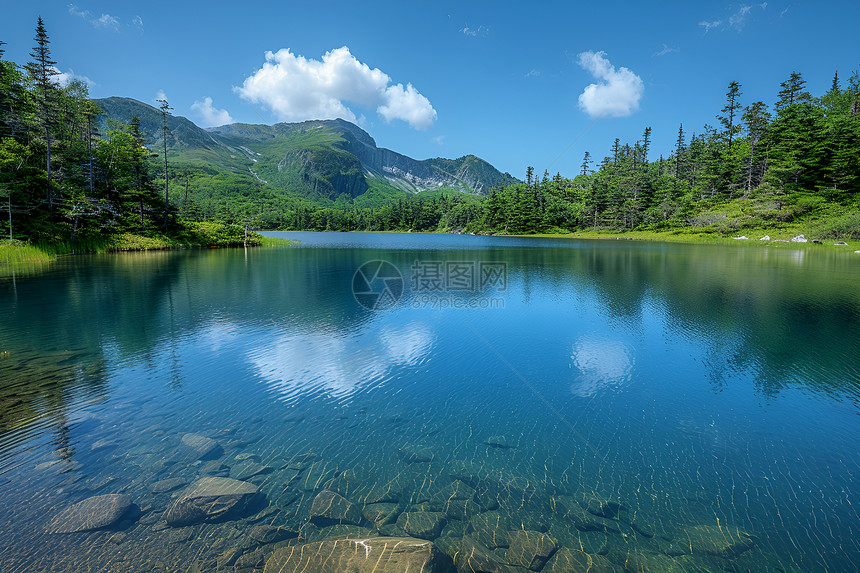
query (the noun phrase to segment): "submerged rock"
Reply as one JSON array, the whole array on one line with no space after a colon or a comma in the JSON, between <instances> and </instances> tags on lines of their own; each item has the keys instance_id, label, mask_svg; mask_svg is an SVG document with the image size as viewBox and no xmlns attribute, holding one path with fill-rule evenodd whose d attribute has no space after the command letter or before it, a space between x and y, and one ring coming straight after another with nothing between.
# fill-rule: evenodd
<instances>
[{"instance_id":1,"label":"submerged rock","mask_svg":"<svg viewBox=\"0 0 860 573\"><path fill-rule=\"evenodd\" d=\"M359 507L349 501L340 495L330 490L323 490L314 498L310 513L310 521L316 525L322 527L338 524L360 525L362 521L362 513Z\"/></svg>"},{"instance_id":2,"label":"submerged rock","mask_svg":"<svg viewBox=\"0 0 860 573\"><path fill-rule=\"evenodd\" d=\"M560 495L551 497L552 512L567 522L571 523L576 529L583 532L600 531L619 534L620 532L617 522L594 514L585 509L583 505L588 505L584 498L577 500L570 496L564 495Z\"/></svg>"},{"instance_id":3,"label":"submerged rock","mask_svg":"<svg viewBox=\"0 0 860 573\"><path fill-rule=\"evenodd\" d=\"M633 551L626 555L625 562L625 571L637 573L648 573L652 572L669 573L688 573L688 569L684 568L678 561L666 555L642 551Z\"/></svg>"},{"instance_id":4,"label":"submerged rock","mask_svg":"<svg viewBox=\"0 0 860 573\"><path fill-rule=\"evenodd\" d=\"M132 505L130 497L124 494L109 494L90 497L67 508L53 518L45 529L47 533L70 533L95 530L107 527L119 521Z\"/></svg>"},{"instance_id":5,"label":"submerged rock","mask_svg":"<svg viewBox=\"0 0 860 573\"><path fill-rule=\"evenodd\" d=\"M150 490L154 493L166 493L174 490L186 485L188 483L184 478L176 477L174 478L169 478L155 482L150 485Z\"/></svg>"},{"instance_id":6,"label":"submerged rock","mask_svg":"<svg viewBox=\"0 0 860 573\"><path fill-rule=\"evenodd\" d=\"M623 570L617 567L613 564L604 556L590 554L577 550L565 547L561 547L548 562L542 572L543 573L619 573Z\"/></svg>"},{"instance_id":7,"label":"submerged rock","mask_svg":"<svg viewBox=\"0 0 860 573\"><path fill-rule=\"evenodd\" d=\"M507 547L509 544L509 532L513 527L511 520L504 514L497 511L491 511L478 514L474 516L470 519L467 531L475 540L490 549L494 549L500 547Z\"/></svg>"},{"instance_id":8,"label":"submerged rock","mask_svg":"<svg viewBox=\"0 0 860 573\"><path fill-rule=\"evenodd\" d=\"M400 514L400 506L395 503L375 503L366 505L362 513L364 518L369 522L373 523L375 527L379 528L381 526L395 522Z\"/></svg>"},{"instance_id":9,"label":"submerged rock","mask_svg":"<svg viewBox=\"0 0 860 573\"><path fill-rule=\"evenodd\" d=\"M472 573L527 573L527 569L505 563L501 557L478 542L468 536L460 538L440 538L437 542L446 553L454 556L454 565L458 571Z\"/></svg>"},{"instance_id":10,"label":"submerged rock","mask_svg":"<svg viewBox=\"0 0 860 573\"><path fill-rule=\"evenodd\" d=\"M417 445L406 445L398 450L401 457L408 463L426 463L432 461L435 454L430 448Z\"/></svg>"},{"instance_id":11,"label":"submerged rock","mask_svg":"<svg viewBox=\"0 0 860 573\"><path fill-rule=\"evenodd\" d=\"M221 456L223 451L218 443L212 439L198 434L188 433L182 436L181 442L185 449L182 453L187 459L202 460L212 460Z\"/></svg>"},{"instance_id":12,"label":"submerged rock","mask_svg":"<svg viewBox=\"0 0 860 573\"><path fill-rule=\"evenodd\" d=\"M432 542L405 537L380 537L358 540L327 540L277 549L266 562L264 573L280 573L290 571L305 571L317 573L340 573L348 571L352 573L401 573L405 572L442 573L452 573L451 560L435 546Z\"/></svg>"},{"instance_id":13,"label":"submerged rock","mask_svg":"<svg viewBox=\"0 0 860 573\"><path fill-rule=\"evenodd\" d=\"M301 491L308 492L317 492L324 488L324 484L337 475L337 469L334 465L321 460L311 462L307 465L305 473L295 482L297 486Z\"/></svg>"},{"instance_id":14,"label":"submerged rock","mask_svg":"<svg viewBox=\"0 0 860 573\"><path fill-rule=\"evenodd\" d=\"M255 541L264 544L275 543L283 540L297 537L299 533L283 527L278 527L267 525L259 525L250 528L248 531L248 536Z\"/></svg>"},{"instance_id":15,"label":"submerged rock","mask_svg":"<svg viewBox=\"0 0 860 573\"><path fill-rule=\"evenodd\" d=\"M672 548L677 550L686 549L685 553L701 553L718 556L728 559L735 557L755 546L755 540L753 536L735 527L700 525L685 529L683 534L672 544Z\"/></svg>"},{"instance_id":16,"label":"submerged rock","mask_svg":"<svg viewBox=\"0 0 860 573\"><path fill-rule=\"evenodd\" d=\"M454 519L467 520L473 515L483 511L476 501L476 490L465 483L461 481L457 480L432 495L430 501L430 508L434 511L444 512L448 517Z\"/></svg>"},{"instance_id":17,"label":"submerged rock","mask_svg":"<svg viewBox=\"0 0 860 573\"><path fill-rule=\"evenodd\" d=\"M508 564L524 567L533 571L540 571L558 547L556 541L547 534L535 531L517 530L509 534L509 548L504 552L505 560Z\"/></svg>"},{"instance_id":18,"label":"submerged rock","mask_svg":"<svg viewBox=\"0 0 860 573\"><path fill-rule=\"evenodd\" d=\"M257 486L249 483L228 478L220 477L204 477L194 482L187 487L167 511L165 517L168 524L175 527L210 521L226 517L231 514L238 514L249 506L258 492Z\"/></svg>"},{"instance_id":19,"label":"submerged rock","mask_svg":"<svg viewBox=\"0 0 860 573\"><path fill-rule=\"evenodd\" d=\"M436 512L419 511L415 512L407 512L401 513L397 520L396 525L402 529L411 536L420 539L434 540L439 536L446 523L446 519L444 513Z\"/></svg>"},{"instance_id":20,"label":"submerged rock","mask_svg":"<svg viewBox=\"0 0 860 573\"><path fill-rule=\"evenodd\" d=\"M593 515L606 518L612 519L616 517L618 513L623 507L619 502L612 500L606 499L598 495L590 493L586 493L581 495L578 500L582 508L586 510Z\"/></svg>"},{"instance_id":21,"label":"submerged rock","mask_svg":"<svg viewBox=\"0 0 860 573\"><path fill-rule=\"evenodd\" d=\"M274 470L272 467L261 464L251 459L246 459L230 468L230 477L239 480L244 481L256 476L270 473Z\"/></svg>"},{"instance_id":22,"label":"submerged rock","mask_svg":"<svg viewBox=\"0 0 860 573\"><path fill-rule=\"evenodd\" d=\"M305 543L310 543L327 540L344 539L366 539L380 536L370 528L353 525L346 525L340 524L320 528L308 522L301 530L301 536Z\"/></svg>"}]
</instances>

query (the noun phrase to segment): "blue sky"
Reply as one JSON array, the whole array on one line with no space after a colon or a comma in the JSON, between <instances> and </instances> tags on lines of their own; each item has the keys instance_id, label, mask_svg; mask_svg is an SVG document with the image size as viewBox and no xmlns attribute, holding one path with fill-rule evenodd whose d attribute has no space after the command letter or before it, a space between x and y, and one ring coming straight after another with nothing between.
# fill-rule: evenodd
<instances>
[{"instance_id":1,"label":"blue sky","mask_svg":"<svg viewBox=\"0 0 860 573\"><path fill-rule=\"evenodd\" d=\"M5 58L24 64L32 47L36 16L43 16L60 72L89 78L92 97L128 96L150 103L162 92L176 111L203 126L227 120L251 123L270 123L339 115L360 123L381 145L420 159L475 154L522 179L527 165L575 176L586 149L598 160L606 155L615 137L634 143L647 125L653 128L652 160L671 150L681 121L689 133L715 122L729 81L741 82L743 105L760 99L772 105L780 84L795 70L801 72L814 96L826 92L836 69L845 80L860 62L856 25L860 18L860 2L604 2L600 3L506 2L128 2L0 0L0 40L7 42Z\"/></svg>"}]
</instances>

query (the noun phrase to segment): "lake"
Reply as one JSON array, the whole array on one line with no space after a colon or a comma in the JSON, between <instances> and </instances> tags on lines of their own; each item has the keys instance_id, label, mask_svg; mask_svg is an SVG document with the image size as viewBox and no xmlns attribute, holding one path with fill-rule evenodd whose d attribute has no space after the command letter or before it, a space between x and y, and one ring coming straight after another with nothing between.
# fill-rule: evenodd
<instances>
[{"instance_id":1,"label":"lake","mask_svg":"<svg viewBox=\"0 0 860 573\"><path fill-rule=\"evenodd\" d=\"M339 537L408 536L431 540L462 571L579 571L586 560L597 571L858 571L860 561L860 255L815 249L703 246L638 242L399 234L272 233L302 241L295 247L133 253L62 258L41 273L0 279L0 568L4 573L48 571L260 571L290 547Z\"/></svg>"}]
</instances>

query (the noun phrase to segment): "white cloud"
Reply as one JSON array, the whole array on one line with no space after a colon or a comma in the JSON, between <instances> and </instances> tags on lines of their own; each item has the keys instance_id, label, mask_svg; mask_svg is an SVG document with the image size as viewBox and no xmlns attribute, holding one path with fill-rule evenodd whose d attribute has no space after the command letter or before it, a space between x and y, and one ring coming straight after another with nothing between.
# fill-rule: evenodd
<instances>
[{"instance_id":1,"label":"white cloud","mask_svg":"<svg viewBox=\"0 0 860 573\"><path fill-rule=\"evenodd\" d=\"M384 117L388 123L397 118L408 122L413 128L423 130L429 128L436 119L437 115L427 98L421 94L409 83L404 90L403 84L398 84L387 87L385 91L385 103L377 108L377 112Z\"/></svg>"},{"instance_id":2,"label":"white cloud","mask_svg":"<svg viewBox=\"0 0 860 573\"><path fill-rule=\"evenodd\" d=\"M225 109L219 109L214 107L212 98L207 96L202 100L196 101L191 105L191 109L196 112L201 119L201 124L205 127L219 126L233 123L233 119Z\"/></svg>"},{"instance_id":3,"label":"white cloud","mask_svg":"<svg viewBox=\"0 0 860 573\"><path fill-rule=\"evenodd\" d=\"M89 11L84 11L80 10L77 6L73 4L68 4L68 10L69 14L83 18L91 17Z\"/></svg>"},{"instance_id":4,"label":"white cloud","mask_svg":"<svg viewBox=\"0 0 860 573\"><path fill-rule=\"evenodd\" d=\"M768 2L762 2L762 3L750 5L740 5L737 11L729 15L726 27L723 20L702 21L697 24L705 29L705 33L708 33L711 29L724 30L731 28L739 32L743 30L751 14L754 7L757 7L764 11L768 8Z\"/></svg>"},{"instance_id":5,"label":"white cloud","mask_svg":"<svg viewBox=\"0 0 860 573\"><path fill-rule=\"evenodd\" d=\"M670 48L665 42L662 49L652 55L655 57L660 57L671 53L675 53L680 51L679 47Z\"/></svg>"},{"instance_id":6,"label":"white cloud","mask_svg":"<svg viewBox=\"0 0 860 573\"><path fill-rule=\"evenodd\" d=\"M748 5L742 5L738 11L729 17L729 25L733 27L739 31L742 30L746 23L746 19L752 7Z\"/></svg>"},{"instance_id":7,"label":"white cloud","mask_svg":"<svg viewBox=\"0 0 860 573\"><path fill-rule=\"evenodd\" d=\"M162 100L169 101L164 91L165 90L159 89L154 99L154 101L158 102L158 100Z\"/></svg>"},{"instance_id":8,"label":"white cloud","mask_svg":"<svg viewBox=\"0 0 860 573\"><path fill-rule=\"evenodd\" d=\"M440 146L444 144L444 141L446 137L446 135L439 135L432 138L431 139L432 142Z\"/></svg>"},{"instance_id":9,"label":"white cloud","mask_svg":"<svg viewBox=\"0 0 860 573\"><path fill-rule=\"evenodd\" d=\"M144 31L144 26L142 18L138 15L136 15L132 20L133 25L140 29L140 31Z\"/></svg>"},{"instance_id":10,"label":"white cloud","mask_svg":"<svg viewBox=\"0 0 860 573\"><path fill-rule=\"evenodd\" d=\"M578 54L578 64L593 75L600 83L588 85L579 97L579 107L593 118L607 117L624 117L630 115L639 110L639 102L644 92L644 84L640 77L626 67L614 68L606 57L604 52L589 51Z\"/></svg>"},{"instance_id":11,"label":"white cloud","mask_svg":"<svg viewBox=\"0 0 860 573\"><path fill-rule=\"evenodd\" d=\"M74 70L70 68L68 72L63 72L55 66L53 66L53 70L55 71L54 80L59 86L63 88L67 87L72 80L75 79L82 81L89 87L95 86L95 83L86 76L75 74Z\"/></svg>"},{"instance_id":12,"label":"white cloud","mask_svg":"<svg viewBox=\"0 0 860 573\"><path fill-rule=\"evenodd\" d=\"M719 28L722 24L722 20L715 20L710 22L706 21L701 21L698 25L705 28L705 33L707 33L713 28Z\"/></svg>"},{"instance_id":13,"label":"white cloud","mask_svg":"<svg viewBox=\"0 0 860 573\"><path fill-rule=\"evenodd\" d=\"M102 14L100 17L94 20L94 25L102 27L109 27L116 28L118 25L118 20L114 17L108 14Z\"/></svg>"},{"instance_id":14,"label":"white cloud","mask_svg":"<svg viewBox=\"0 0 860 573\"><path fill-rule=\"evenodd\" d=\"M479 26L477 29L471 28L467 25L458 31L467 36L474 37L482 36L480 37L487 37L489 29L483 26Z\"/></svg>"},{"instance_id":15,"label":"white cloud","mask_svg":"<svg viewBox=\"0 0 860 573\"><path fill-rule=\"evenodd\" d=\"M244 99L268 108L282 121L299 121L311 119L329 119L340 118L355 122L357 117L347 104L374 109L388 122L397 119L405 121L417 129L427 129L436 120L437 114L427 98L421 94L410 84L390 84L392 78L377 68L371 68L354 57L346 46L324 53L321 61L294 54L287 48L274 52L266 52L266 63L234 90Z\"/></svg>"},{"instance_id":16,"label":"white cloud","mask_svg":"<svg viewBox=\"0 0 860 573\"><path fill-rule=\"evenodd\" d=\"M525 77L536 77L540 76L541 72L540 71L535 69L532 69L523 76Z\"/></svg>"},{"instance_id":17,"label":"white cloud","mask_svg":"<svg viewBox=\"0 0 860 573\"><path fill-rule=\"evenodd\" d=\"M111 28L118 32L119 20L115 17L105 13L101 14L99 17L95 17L89 10L82 10L74 4L67 4L69 14L79 17L83 19L95 27Z\"/></svg>"}]
</instances>

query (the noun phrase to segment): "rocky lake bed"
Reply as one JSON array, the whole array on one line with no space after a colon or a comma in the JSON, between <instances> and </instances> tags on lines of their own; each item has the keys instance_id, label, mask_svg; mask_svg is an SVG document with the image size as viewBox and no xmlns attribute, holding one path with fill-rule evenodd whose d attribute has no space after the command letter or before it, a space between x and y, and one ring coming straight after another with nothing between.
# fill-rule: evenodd
<instances>
[{"instance_id":1,"label":"rocky lake bed","mask_svg":"<svg viewBox=\"0 0 860 573\"><path fill-rule=\"evenodd\" d=\"M53 474L54 488L44 501L42 531L3 531L5 535L30 543L33 535L42 535L47 549L39 558L16 553L14 540L6 550L7 564L26 559L29 571L73 570L78 571L232 571L236 573L302 571L325 573L410 571L512 573L516 572L727 571L797 571L767 552L758 535L724 523L665 523L637 510L636 506L607 492L567 489L540 476L506 470L505 454L517 451L504 436L491 436L477 446L484 454L478 459L449 459L428 438L426 447L404 444L388 453L401 463L383 467L367 462L346 467L312 451L293 453L255 449L263 434L241 429L203 431L174 435L163 425L147 428L153 441L132 446L121 440L111 448L94 448L105 457L104 471L91 475L80 467L64 473L65 462L41 464L43 473Z\"/></svg>"}]
</instances>

